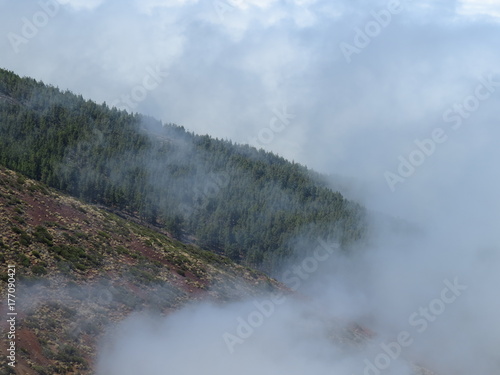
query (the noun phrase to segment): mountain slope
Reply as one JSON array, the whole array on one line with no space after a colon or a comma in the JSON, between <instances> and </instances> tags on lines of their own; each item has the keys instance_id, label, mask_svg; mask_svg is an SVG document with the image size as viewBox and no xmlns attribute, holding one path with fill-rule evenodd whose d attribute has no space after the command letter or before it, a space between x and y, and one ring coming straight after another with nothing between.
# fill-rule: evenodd
<instances>
[{"instance_id":1,"label":"mountain slope","mask_svg":"<svg viewBox=\"0 0 500 375\"><path fill-rule=\"evenodd\" d=\"M302 166L261 150L186 132L184 128L110 108L106 104L100 105L28 78L21 78L11 72L0 69L0 164L89 202L125 211L152 224L159 224L179 238L190 239L205 248L222 253L237 261L270 272L275 271L293 252L298 239L312 240L321 237L335 236L345 247L363 237L366 227L364 208L343 198L341 194L330 190L322 177Z\"/></svg>"},{"instance_id":2,"label":"mountain slope","mask_svg":"<svg viewBox=\"0 0 500 375\"><path fill-rule=\"evenodd\" d=\"M236 300L266 291L287 289L261 273L236 264L229 259L173 239L158 229L151 229L123 219L103 209L83 203L14 172L0 167L0 288L5 299L8 264L16 266L17 295L16 306L18 312L17 345L18 374L90 374L96 351L96 343L104 329L133 311L146 310L168 313L189 302L204 299L222 302ZM2 354L6 351L6 335L2 335ZM0 367L7 371L4 355ZM2 300L2 309L8 306ZM4 321L1 328L8 328Z\"/></svg>"},{"instance_id":3,"label":"mountain slope","mask_svg":"<svg viewBox=\"0 0 500 375\"><path fill-rule=\"evenodd\" d=\"M294 297L289 289L263 274L235 263L228 258L179 242L158 227L146 226L124 219L102 208L85 203L0 166L0 296L2 315L6 317L7 270L9 265L15 266L17 323L16 332L16 368L8 367L5 356L0 357L0 374L37 375L68 374L94 374L99 341L107 331L133 312L148 311L163 315L177 310L188 303L208 300L223 304L275 292L282 292ZM373 333L353 323L337 320L326 312L310 306L310 321L322 325L332 344L350 351L377 344ZM430 371L415 365L414 375L433 375ZM7 335L2 335L0 349L4 354L7 349ZM310 300L305 296L295 296L298 302L308 305ZM4 320L0 325L3 332L9 328Z\"/></svg>"},{"instance_id":4,"label":"mountain slope","mask_svg":"<svg viewBox=\"0 0 500 375\"><path fill-rule=\"evenodd\" d=\"M363 238L366 228L365 209L329 189L321 177L306 168L269 153L204 136L194 135L175 125L164 126L156 120L111 109L27 78L22 79L10 72L0 70L0 163L16 171L0 167L0 286L5 310L9 264L16 267L16 308L19 313L16 334L17 356L16 374L91 374L95 369L97 343L104 332L132 312L153 311L155 315L166 314L194 301L207 300L222 304L274 291L290 292L287 288L264 274L242 265L252 265L271 273L292 257L295 246L300 243L310 245L312 238L333 236L347 249L352 242ZM341 322L326 311L324 317L312 306L310 320L321 325L333 345L359 350L372 343L373 333L350 322ZM1 357L0 374L14 372ZM294 295L298 301L308 306L308 297ZM6 352L7 343L3 335L1 351ZM423 369L416 367L415 373L425 373ZM2 330L9 329L4 320Z\"/></svg>"}]
</instances>

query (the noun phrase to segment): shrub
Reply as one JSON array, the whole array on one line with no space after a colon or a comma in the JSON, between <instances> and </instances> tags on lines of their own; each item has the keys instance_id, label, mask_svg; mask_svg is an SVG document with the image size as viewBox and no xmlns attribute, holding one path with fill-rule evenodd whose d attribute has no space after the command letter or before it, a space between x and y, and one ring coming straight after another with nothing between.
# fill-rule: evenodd
<instances>
[{"instance_id":1,"label":"shrub","mask_svg":"<svg viewBox=\"0 0 500 375\"><path fill-rule=\"evenodd\" d=\"M15 226L12 226L11 228L14 233L19 234L26 233L23 230Z\"/></svg>"},{"instance_id":2,"label":"shrub","mask_svg":"<svg viewBox=\"0 0 500 375\"><path fill-rule=\"evenodd\" d=\"M25 224L26 222L26 220L20 216L17 215L12 218L20 224Z\"/></svg>"},{"instance_id":3,"label":"shrub","mask_svg":"<svg viewBox=\"0 0 500 375\"><path fill-rule=\"evenodd\" d=\"M23 175L18 175L16 182L20 185L24 185L24 184L26 181L26 177L22 176Z\"/></svg>"},{"instance_id":4,"label":"shrub","mask_svg":"<svg viewBox=\"0 0 500 375\"><path fill-rule=\"evenodd\" d=\"M144 284L151 284L155 282L159 282L159 281L153 274L138 267L132 267L130 270L131 274L135 277L136 280Z\"/></svg>"},{"instance_id":5,"label":"shrub","mask_svg":"<svg viewBox=\"0 0 500 375\"><path fill-rule=\"evenodd\" d=\"M110 238L110 235L107 233L103 231L99 231L97 234L101 237L108 239Z\"/></svg>"},{"instance_id":6,"label":"shrub","mask_svg":"<svg viewBox=\"0 0 500 375\"><path fill-rule=\"evenodd\" d=\"M53 239L52 235L47 231L47 229L43 226L38 225L35 229L33 236L35 240L36 241L45 244L49 246L53 246Z\"/></svg>"},{"instance_id":7,"label":"shrub","mask_svg":"<svg viewBox=\"0 0 500 375\"><path fill-rule=\"evenodd\" d=\"M34 274L39 276L48 274L47 273L47 269L43 266L43 265L39 264L32 266L32 268L31 269Z\"/></svg>"},{"instance_id":8,"label":"shrub","mask_svg":"<svg viewBox=\"0 0 500 375\"><path fill-rule=\"evenodd\" d=\"M64 232L63 235L67 241L68 241L73 244L75 244L79 242L77 238L73 237L73 236L66 232Z\"/></svg>"},{"instance_id":9,"label":"shrub","mask_svg":"<svg viewBox=\"0 0 500 375\"><path fill-rule=\"evenodd\" d=\"M80 351L75 347L70 345L66 345L62 347L62 348L56 356L56 359L60 360L61 362L68 363L78 363L84 365L86 368L87 364L86 360L82 357Z\"/></svg>"},{"instance_id":10,"label":"shrub","mask_svg":"<svg viewBox=\"0 0 500 375\"><path fill-rule=\"evenodd\" d=\"M30 236L26 233L22 233L20 237L20 244L24 246L29 246L32 242L32 240Z\"/></svg>"},{"instance_id":11,"label":"shrub","mask_svg":"<svg viewBox=\"0 0 500 375\"><path fill-rule=\"evenodd\" d=\"M24 254L22 254L22 253L18 255L18 261L22 266L29 267L30 263L30 259Z\"/></svg>"}]
</instances>

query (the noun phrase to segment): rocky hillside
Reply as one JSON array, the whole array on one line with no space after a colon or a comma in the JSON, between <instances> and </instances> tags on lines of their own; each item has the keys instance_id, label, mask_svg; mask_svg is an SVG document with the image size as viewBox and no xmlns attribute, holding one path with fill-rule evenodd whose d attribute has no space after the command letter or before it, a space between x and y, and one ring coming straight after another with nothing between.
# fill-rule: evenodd
<instances>
[{"instance_id":1,"label":"rocky hillside","mask_svg":"<svg viewBox=\"0 0 500 375\"><path fill-rule=\"evenodd\" d=\"M86 204L10 170L0 167L0 277L2 328L1 352L5 353L9 347L7 337L9 326L7 320L9 304L7 297L10 265L15 267L15 295L13 308L16 313L16 368L9 367L5 356L0 357L0 374L36 375L69 374L92 374L99 340L107 329L134 311L149 311L155 314L167 314L192 301L208 299L220 303L235 301L266 292L278 291L289 292L287 288L262 273L234 263L228 258L180 242L158 228L139 224L135 217L125 218L99 207ZM360 349L371 344L376 335L354 323L339 322L332 317L314 312L312 318L322 322L333 344L343 347ZM433 375L428 370L415 366L415 374ZM299 300L307 304L308 296L299 296Z\"/></svg>"},{"instance_id":2,"label":"rocky hillside","mask_svg":"<svg viewBox=\"0 0 500 375\"><path fill-rule=\"evenodd\" d=\"M16 291L15 308L18 313L16 332L17 374L91 374L97 341L105 328L121 319L132 311L149 310L166 313L190 301L208 298L215 301L232 301L267 290L284 288L264 274L236 264L227 258L177 241L157 228L144 226L92 205L88 205L4 168L0 168L0 286L2 293L2 317L8 316L6 296L9 264L15 266ZM13 373L3 354L0 358L0 374ZM6 353L7 335L2 335L2 353ZM2 319L2 330L7 329L6 319Z\"/></svg>"}]
</instances>

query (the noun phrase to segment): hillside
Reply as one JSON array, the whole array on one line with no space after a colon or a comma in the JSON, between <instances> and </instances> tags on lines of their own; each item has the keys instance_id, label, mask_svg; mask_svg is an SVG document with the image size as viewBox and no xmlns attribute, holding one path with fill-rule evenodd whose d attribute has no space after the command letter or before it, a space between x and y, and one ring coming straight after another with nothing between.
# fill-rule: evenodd
<instances>
[{"instance_id":1,"label":"hillside","mask_svg":"<svg viewBox=\"0 0 500 375\"><path fill-rule=\"evenodd\" d=\"M307 241L334 236L345 248L363 237L366 230L365 209L329 188L323 177L304 167L262 150L188 132L182 127L108 107L105 103L101 105L29 78L21 78L11 72L0 69L0 164L90 203L98 204L128 213L152 224L161 226L178 238L194 242L204 248L223 254L240 263L273 273L293 254L299 240Z\"/></svg>"},{"instance_id":2,"label":"hillside","mask_svg":"<svg viewBox=\"0 0 500 375\"><path fill-rule=\"evenodd\" d=\"M133 311L150 310L163 314L177 309L190 301L208 299L221 302L238 300L261 292L285 288L263 274L236 264L229 259L173 239L166 233L157 228L139 225L100 208L82 202L14 172L0 167L0 286L3 302L5 297L8 265L16 265L17 296L16 307L19 312L17 332L17 374L90 374L96 350L96 343L106 327L120 320ZM3 354L0 362L0 374L9 374ZM6 349L6 336L2 335L2 354ZM4 317L7 305L2 303L2 313ZM3 320L2 330L8 328Z\"/></svg>"},{"instance_id":3,"label":"hillside","mask_svg":"<svg viewBox=\"0 0 500 375\"><path fill-rule=\"evenodd\" d=\"M302 166L261 150L187 132L181 127L99 105L68 92L0 70L0 283L3 316L7 316L8 266L15 266L17 326L16 331L16 372L1 357L0 374L94 374L98 344L106 332L132 313L139 312L166 315L196 301L210 301L222 305L275 291L286 292L308 311L310 321L322 326L329 343L349 353L374 345L375 334L353 322L337 319L321 308L317 310L308 296L297 294L268 276L293 257L297 248L321 237L335 238L345 250L366 235L365 209L329 188L323 177ZM415 364L414 374L432 374ZM0 349L5 352L8 346L5 334ZM3 331L10 329L5 319L1 326Z\"/></svg>"},{"instance_id":4,"label":"hillside","mask_svg":"<svg viewBox=\"0 0 500 375\"><path fill-rule=\"evenodd\" d=\"M134 312L147 311L156 315L166 315L190 303L209 300L221 304L232 302L273 292L283 292L291 296L290 290L262 273L237 264L227 258L178 241L158 227L140 225L96 206L87 204L0 166L0 285L3 316L6 316L7 269L10 264L16 267L16 295L15 306L18 313L16 332L16 370L8 366L3 355L0 361L0 374L35 375L70 374L93 374L99 341L110 328ZM316 310L311 306L310 317L315 323L323 325L331 343L347 350L360 350L371 343L373 333L353 323L340 321L329 315L327 311ZM434 373L414 364L414 375L431 375ZM7 334L0 341L0 351L5 352L7 348ZM309 304L307 296L297 296L300 303ZM0 326L5 333L9 327L4 320Z\"/></svg>"}]
</instances>

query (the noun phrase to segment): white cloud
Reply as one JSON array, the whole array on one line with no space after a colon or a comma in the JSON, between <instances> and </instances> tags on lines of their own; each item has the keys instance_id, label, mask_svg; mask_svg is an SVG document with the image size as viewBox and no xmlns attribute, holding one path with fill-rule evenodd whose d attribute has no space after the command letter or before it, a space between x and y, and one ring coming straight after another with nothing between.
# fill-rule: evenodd
<instances>
[{"instance_id":1,"label":"white cloud","mask_svg":"<svg viewBox=\"0 0 500 375\"><path fill-rule=\"evenodd\" d=\"M139 10L147 14L152 15L155 10L159 10L163 8L169 10L172 8L184 7L199 3L199 0L140 0L136 0L136 5Z\"/></svg>"},{"instance_id":2,"label":"white cloud","mask_svg":"<svg viewBox=\"0 0 500 375\"><path fill-rule=\"evenodd\" d=\"M196 132L246 142L269 124L274 109L285 104L297 118L265 148L326 172L360 179L365 203L398 215L426 214L430 208L412 197L431 188L444 171L455 171L451 157L474 158L477 153L493 146L489 137L478 146L464 134L473 126L465 127L393 195L388 189L382 174L397 167L398 156L411 152L415 139L427 136L434 127L443 126L442 112L469 94L480 76L496 69L500 52L496 47L500 34L499 26L472 15L472 11L498 9L498 4L488 2L456 1L420 2L392 16L389 24L347 63L339 47L341 42L354 43L357 28L363 29L373 18L373 13L387 9L387 2L306 0L291 2L270 1L226 2L233 8L220 19L211 2L193 0L143 1L124 2L86 2L89 10L100 5L99 12L69 12L65 6L15 53L7 38L0 39L2 66L100 101L113 102L141 82L148 68L161 65L170 75L134 109L183 125ZM23 33L23 17L30 19L39 9L37 4L18 1L0 16L0 34ZM485 102L469 121L484 132L494 132L495 109L491 102ZM443 184L462 185L468 176L459 169ZM456 22L457 10L468 9L469 22ZM82 10L85 3L74 0L72 6ZM446 201L437 195L428 198L438 203Z\"/></svg>"},{"instance_id":3,"label":"white cloud","mask_svg":"<svg viewBox=\"0 0 500 375\"><path fill-rule=\"evenodd\" d=\"M479 16L477 15L493 17L500 20L500 2L497 0L461 0L461 3L458 12L463 15L470 16Z\"/></svg>"},{"instance_id":4,"label":"white cloud","mask_svg":"<svg viewBox=\"0 0 500 375\"><path fill-rule=\"evenodd\" d=\"M57 0L60 4L64 5L68 5L74 9L77 10L93 10L99 7L105 0Z\"/></svg>"},{"instance_id":5,"label":"white cloud","mask_svg":"<svg viewBox=\"0 0 500 375\"><path fill-rule=\"evenodd\" d=\"M11 33L23 34L23 18L30 20L40 9L37 2L0 0L6 10L0 14L1 66L109 104L141 83L148 69L159 65L170 73L134 110L151 114L167 122L175 122L199 133L246 142L269 124L275 108L285 105L294 118L265 148L325 172L343 176L336 185L371 208L408 219L441 233L431 241L403 242L390 246L380 243L372 258L363 262L375 265L354 274L361 280L328 292L359 308L356 297L373 311L381 326L388 321L408 318L400 312L410 307L416 294L432 295L433 289L419 289L428 275L449 277L456 269L478 281L478 291L457 319L446 320L441 335L426 348L429 358L442 354L443 367L469 366L493 364L472 346L482 342L481 349L498 348L498 306L487 302L496 300L488 293L498 280L486 263L476 259L476 249L498 244L500 178L496 172L499 139L498 112L499 88L473 112L468 115L459 131L451 131L442 114L473 95L481 77L498 71L500 26L487 16L499 17L499 2L450 0L413 2L409 8L391 16L391 22L363 45L348 64L339 47L341 42L356 43L357 33L387 7L387 1L350 0L244 1L227 0L230 9L220 18L211 1L182 0L110 1L70 1L15 53L7 37ZM450 138L392 193L382 174L398 169L398 156L407 157L415 148L414 140L426 138L437 126L446 129ZM465 320L472 321L470 343L460 342ZM383 312L385 305L376 306L376 300L384 300L395 309ZM99 9L95 12L69 11L69 3L74 10ZM456 344L442 346L443 337ZM482 318L488 318L489 325L481 325ZM384 264L391 254L392 263Z\"/></svg>"}]
</instances>

